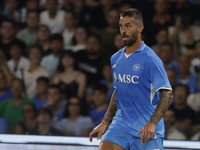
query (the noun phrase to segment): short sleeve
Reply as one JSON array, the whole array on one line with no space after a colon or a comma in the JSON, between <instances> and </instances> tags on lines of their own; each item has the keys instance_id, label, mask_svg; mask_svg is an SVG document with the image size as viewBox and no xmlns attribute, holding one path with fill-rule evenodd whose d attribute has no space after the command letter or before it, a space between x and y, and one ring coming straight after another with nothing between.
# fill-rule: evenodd
<instances>
[{"instance_id":1,"label":"short sleeve","mask_svg":"<svg viewBox=\"0 0 200 150\"><path fill-rule=\"evenodd\" d=\"M155 57L150 59L149 58L148 65L149 63L148 72L150 79L150 80L156 92L161 89L173 90L172 89L168 79L166 72L164 68L164 66L162 62L159 58L156 57L155 59Z\"/></svg>"}]
</instances>

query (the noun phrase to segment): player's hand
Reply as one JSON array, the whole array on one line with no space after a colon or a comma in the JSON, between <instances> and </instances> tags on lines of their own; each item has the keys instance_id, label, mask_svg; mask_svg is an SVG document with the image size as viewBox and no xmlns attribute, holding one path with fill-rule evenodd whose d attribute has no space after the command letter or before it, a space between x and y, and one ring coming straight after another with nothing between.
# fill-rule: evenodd
<instances>
[{"instance_id":1,"label":"player's hand","mask_svg":"<svg viewBox=\"0 0 200 150\"><path fill-rule=\"evenodd\" d=\"M138 135L142 133L141 138L141 143L144 144L146 139L146 143L147 145L149 141L152 140L156 127L156 124L151 122L149 122L141 129L140 130L137 134Z\"/></svg>"},{"instance_id":2,"label":"player's hand","mask_svg":"<svg viewBox=\"0 0 200 150\"><path fill-rule=\"evenodd\" d=\"M103 135L103 134L106 130L108 126L108 125L101 123L99 125L95 127L91 133L89 135L89 139L91 143L92 141L93 135L96 134L97 134L97 140L101 139Z\"/></svg>"}]
</instances>

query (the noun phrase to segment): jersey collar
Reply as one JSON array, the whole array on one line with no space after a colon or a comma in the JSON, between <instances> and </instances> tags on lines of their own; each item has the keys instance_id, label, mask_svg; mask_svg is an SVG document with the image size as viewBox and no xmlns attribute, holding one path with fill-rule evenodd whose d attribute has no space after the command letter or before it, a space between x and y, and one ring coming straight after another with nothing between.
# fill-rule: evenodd
<instances>
[{"instance_id":1,"label":"jersey collar","mask_svg":"<svg viewBox=\"0 0 200 150\"><path fill-rule=\"evenodd\" d=\"M142 51L146 46L146 45L143 40L142 43L138 49L133 53L136 53ZM123 54L125 52L126 48L125 46L123 49Z\"/></svg>"},{"instance_id":2,"label":"jersey collar","mask_svg":"<svg viewBox=\"0 0 200 150\"><path fill-rule=\"evenodd\" d=\"M142 43L140 46L135 52L139 52L142 51L145 47L146 45L143 40Z\"/></svg>"}]
</instances>

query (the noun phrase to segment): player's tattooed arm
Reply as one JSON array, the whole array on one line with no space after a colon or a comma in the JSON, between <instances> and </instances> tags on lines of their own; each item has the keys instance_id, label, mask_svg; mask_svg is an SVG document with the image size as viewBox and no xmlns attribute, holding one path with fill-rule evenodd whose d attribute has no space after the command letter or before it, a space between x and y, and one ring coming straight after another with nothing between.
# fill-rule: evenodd
<instances>
[{"instance_id":1,"label":"player's tattooed arm","mask_svg":"<svg viewBox=\"0 0 200 150\"><path fill-rule=\"evenodd\" d=\"M150 120L150 122L157 124L163 116L165 112L166 112L170 105L173 99L173 95L172 91L166 90L161 90L160 93L161 91L162 95L157 105L157 107L153 115Z\"/></svg>"},{"instance_id":2,"label":"player's tattooed arm","mask_svg":"<svg viewBox=\"0 0 200 150\"><path fill-rule=\"evenodd\" d=\"M108 109L103 119L109 126L112 121L114 116L115 116L117 109L117 103L116 99L115 90L112 95Z\"/></svg>"}]
</instances>

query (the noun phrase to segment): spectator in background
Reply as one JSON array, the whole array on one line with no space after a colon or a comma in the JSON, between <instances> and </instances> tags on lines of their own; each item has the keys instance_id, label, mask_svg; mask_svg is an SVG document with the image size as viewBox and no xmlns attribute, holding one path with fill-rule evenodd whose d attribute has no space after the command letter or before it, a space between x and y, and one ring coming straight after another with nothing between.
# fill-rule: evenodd
<instances>
[{"instance_id":1,"label":"spectator in background","mask_svg":"<svg viewBox=\"0 0 200 150\"><path fill-rule=\"evenodd\" d=\"M39 1L41 0L26 0L26 4L25 7L21 8L20 12L21 10L21 20L22 24L26 23L27 17L27 13L30 11L38 11L39 13Z\"/></svg>"},{"instance_id":2,"label":"spectator in background","mask_svg":"<svg viewBox=\"0 0 200 150\"><path fill-rule=\"evenodd\" d=\"M23 106L23 110L22 112L24 117L24 121L22 121L18 122L16 126L15 127L15 134L28 134L29 129L30 130L34 130L32 129L36 128L36 121L37 111L34 104L26 104Z\"/></svg>"},{"instance_id":3,"label":"spectator in background","mask_svg":"<svg viewBox=\"0 0 200 150\"><path fill-rule=\"evenodd\" d=\"M189 95L187 99L187 103L189 107L197 113L200 112L200 90L198 93L194 93ZM200 89L200 75L198 75L198 86Z\"/></svg>"},{"instance_id":4,"label":"spectator in background","mask_svg":"<svg viewBox=\"0 0 200 150\"><path fill-rule=\"evenodd\" d=\"M7 84L7 80L5 75L3 71L1 69L0 72L0 104L6 99L7 99L12 97L12 93L11 93L10 89Z\"/></svg>"},{"instance_id":5,"label":"spectator in background","mask_svg":"<svg viewBox=\"0 0 200 150\"><path fill-rule=\"evenodd\" d=\"M196 57L191 60L190 73L191 71L191 73L196 75L200 73L200 40L195 43L195 48L194 48L196 55Z\"/></svg>"},{"instance_id":6,"label":"spectator in background","mask_svg":"<svg viewBox=\"0 0 200 150\"><path fill-rule=\"evenodd\" d=\"M169 43L164 43L160 45L160 48L158 52L158 55L163 62L165 69L174 69L177 73L178 75L179 73L179 69L177 64L177 60L175 58L174 60L173 53L173 48L171 44Z\"/></svg>"},{"instance_id":7,"label":"spectator in background","mask_svg":"<svg viewBox=\"0 0 200 150\"><path fill-rule=\"evenodd\" d=\"M159 51L160 46L164 43L167 43L168 41L168 31L166 29L162 29L159 31L158 32L155 37L156 41L156 44L151 47L154 51L156 53L160 52Z\"/></svg>"},{"instance_id":8,"label":"spectator in background","mask_svg":"<svg viewBox=\"0 0 200 150\"><path fill-rule=\"evenodd\" d=\"M64 116L65 111L66 109L66 105L67 105L66 101L63 101L62 96L61 90L58 86L54 85L52 85L48 87L48 92L47 90L48 96L47 94L48 98L48 101L45 107L50 109L49 110L51 111L52 115L52 120L56 122L61 120Z\"/></svg>"},{"instance_id":9,"label":"spectator in background","mask_svg":"<svg viewBox=\"0 0 200 150\"><path fill-rule=\"evenodd\" d=\"M49 42L49 46L52 52L52 53L42 58L41 65L42 66L50 73L50 76L51 78L55 75L56 71L59 61L59 59L63 50L63 37L59 34L54 34L50 36Z\"/></svg>"},{"instance_id":10,"label":"spectator in background","mask_svg":"<svg viewBox=\"0 0 200 150\"><path fill-rule=\"evenodd\" d=\"M42 12L41 11L40 18L40 24L44 24L48 26L50 30L51 33L53 34L57 33L61 33L62 30L63 32L64 26L64 15L65 15L64 11L60 10L57 9L58 5L58 1L56 0L47 0L46 6L46 10Z\"/></svg>"},{"instance_id":11,"label":"spectator in background","mask_svg":"<svg viewBox=\"0 0 200 150\"><path fill-rule=\"evenodd\" d=\"M25 104L30 103L32 104L33 102L23 97L22 95L24 91L24 85L22 80L15 78L12 81L11 86L11 90L13 97L9 99L4 100L0 105L0 117L4 117L8 119L8 120L15 121L23 120L24 119L22 111Z\"/></svg>"},{"instance_id":12,"label":"spectator in background","mask_svg":"<svg viewBox=\"0 0 200 150\"><path fill-rule=\"evenodd\" d=\"M155 12L155 13L152 18L146 19L144 23L149 25L144 28L145 41L146 44L151 46L155 44L156 44L156 42L155 35L162 29L168 29L168 27L174 25L174 18L170 15L169 10L170 5L168 0L155 0L154 6Z\"/></svg>"},{"instance_id":13,"label":"spectator in background","mask_svg":"<svg viewBox=\"0 0 200 150\"><path fill-rule=\"evenodd\" d=\"M76 28L77 24L76 17L73 12L67 11L66 13L65 11L65 15L64 19L65 23L65 27L62 33L62 34L64 41L64 49L66 50L71 49L72 43L72 39L75 33Z\"/></svg>"},{"instance_id":14,"label":"spectator in background","mask_svg":"<svg viewBox=\"0 0 200 150\"><path fill-rule=\"evenodd\" d=\"M16 38L17 38L22 41L27 45L25 46L30 46L36 44L37 37L36 37L38 22L39 24L39 13L36 11L28 11L27 13L26 24L27 22L27 27L24 29L20 31L16 34Z\"/></svg>"},{"instance_id":15,"label":"spectator in background","mask_svg":"<svg viewBox=\"0 0 200 150\"><path fill-rule=\"evenodd\" d=\"M187 47L186 49L185 45L188 45L194 42L195 41L200 40L200 28L191 25L191 20L190 16L185 14L185 11L181 12L176 15L176 19L175 26L173 26L169 27L169 39L172 44L173 42L175 53L176 53L175 57L179 56L181 54L186 54L187 52Z\"/></svg>"},{"instance_id":16,"label":"spectator in background","mask_svg":"<svg viewBox=\"0 0 200 150\"><path fill-rule=\"evenodd\" d=\"M82 71L86 74L88 81L87 79L87 84L90 85L90 84L99 82L103 77L101 73L102 71L103 63L103 59L105 59L105 55L103 58L101 47L102 49L100 39L97 35L94 34L89 36L88 37L86 41L86 50L84 50L77 52L76 57L77 57L78 65L81 71Z\"/></svg>"},{"instance_id":17,"label":"spectator in background","mask_svg":"<svg viewBox=\"0 0 200 150\"><path fill-rule=\"evenodd\" d=\"M111 64L109 63L105 63L102 70L102 74L104 78L104 79L100 81L100 83L105 84L107 86L108 90L108 98L107 102L109 103L112 95L115 89L113 86L113 84L112 71Z\"/></svg>"},{"instance_id":18,"label":"spectator in background","mask_svg":"<svg viewBox=\"0 0 200 150\"><path fill-rule=\"evenodd\" d=\"M65 11L73 11L74 10L73 1L69 0L61 0L63 1L63 5L62 5L61 9Z\"/></svg>"},{"instance_id":19,"label":"spectator in background","mask_svg":"<svg viewBox=\"0 0 200 150\"><path fill-rule=\"evenodd\" d=\"M7 86L9 86L13 77L13 76L8 67L6 58L5 57L4 53L0 50L0 70L2 70L5 75L7 82Z\"/></svg>"},{"instance_id":20,"label":"spectator in background","mask_svg":"<svg viewBox=\"0 0 200 150\"><path fill-rule=\"evenodd\" d=\"M119 8L118 9L120 13L121 13L127 9L132 8L133 7L131 3L131 1L117 1L119 2L118 6L119 4Z\"/></svg>"},{"instance_id":21,"label":"spectator in background","mask_svg":"<svg viewBox=\"0 0 200 150\"><path fill-rule=\"evenodd\" d=\"M177 79L177 83L180 83L188 86L190 90L190 93L197 93L199 90L197 83L197 78L196 76L191 74L189 69L190 67L190 61L187 55L181 55L180 57L179 55L178 61L178 65L180 72L180 74L178 74Z\"/></svg>"},{"instance_id":22,"label":"spectator in background","mask_svg":"<svg viewBox=\"0 0 200 150\"><path fill-rule=\"evenodd\" d=\"M102 84L101 84L94 86L93 98L95 106L95 108L89 111L89 113L95 125L95 126L99 124L102 120L108 108L108 102L107 104L108 97L107 93L108 91L106 85Z\"/></svg>"},{"instance_id":23,"label":"spectator in background","mask_svg":"<svg viewBox=\"0 0 200 150\"><path fill-rule=\"evenodd\" d=\"M73 5L74 5L74 9L73 10L76 16L77 20L79 20L80 13L81 13L83 9L85 4L85 0L75 0L77 1L72 1Z\"/></svg>"},{"instance_id":24,"label":"spectator in background","mask_svg":"<svg viewBox=\"0 0 200 150\"><path fill-rule=\"evenodd\" d=\"M179 128L180 127L176 126L176 121L175 112L171 109L170 109L166 111L163 117L164 118L164 122L166 127L166 135L165 139L170 140L186 140L186 136L181 132L180 133Z\"/></svg>"},{"instance_id":25,"label":"spectator in background","mask_svg":"<svg viewBox=\"0 0 200 150\"><path fill-rule=\"evenodd\" d=\"M20 22L20 13L18 9L19 5L19 1L17 0L5 0L4 10L3 11L3 15L7 17L8 18L10 18L16 21L16 22Z\"/></svg>"},{"instance_id":26,"label":"spectator in background","mask_svg":"<svg viewBox=\"0 0 200 150\"><path fill-rule=\"evenodd\" d=\"M175 112L175 116L177 121L176 120L176 125L188 126L192 125L195 121L196 114L195 113L192 109L187 106L187 98L190 92L188 86L181 84L177 84L174 88L174 95L175 101L174 105L171 105L170 108L171 109Z\"/></svg>"},{"instance_id":27,"label":"spectator in background","mask_svg":"<svg viewBox=\"0 0 200 150\"><path fill-rule=\"evenodd\" d=\"M95 108L95 104L93 98L93 85L92 87L91 85L87 87L85 91L85 101L87 109L90 110Z\"/></svg>"},{"instance_id":28,"label":"spectator in background","mask_svg":"<svg viewBox=\"0 0 200 150\"><path fill-rule=\"evenodd\" d=\"M49 84L49 79L46 77L40 77L37 79L37 83L36 90L37 88L37 93L33 98L32 100L35 104L36 109L38 110L45 107L48 102L47 93L48 88Z\"/></svg>"},{"instance_id":29,"label":"spectator in background","mask_svg":"<svg viewBox=\"0 0 200 150\"><path fill-rule=\"evenodd\" d=\"M21 45L20 45L17 43L13 43L10 47L9 53L10 51L11 58L7 63L8 67L10 71L13 75L14 76L16 76L16 72L22 69L23 69L27 68L30 64L29 60L23 56L22 55L22 50Z\"/></svg>"},{"instance_id":30,"label":"spectator in background","mask_svg":"<svg viewBox=\"0 0 200 150\"><path fill-rule=\"evenodd\" d=\"M173 90L173 86L174 88L177 83L177 74L175 70L173 69L166 69L166 71L170 84L172 87Z\"/></svg>"},{"instance_id":31,"label":"spectator in background","mask_svg":"<svg viewBox=\"0 0 200 150\"><path fill-rule=\"evenodd\" d=\"M94 125L91 118L88 116L84 116L82 100L77 97L71 97L68 101L67 105L66 114L66 118L63 118L57 125L57 129L60 130L66 134L64 135L71 136L82 136L87 137L89 134L91 130L94 126Z\"/></svg>"},{"instance_id":32,"label":"spectator in background","mask_svg":"<svg viewBox=\"0 0 200 150\"><path fill-rule=\"evenodd\" d=\"M86 28L82 26L81 26L77 27L77 28L74 35L72 39L72 46L71 48L73 52L77 52L81 50L84 50L86 47L86 41L88 34L88 32Z\"/></svg>"},{"instance_id":33,"label":"spectator in background","mask_svg":"<svg viewBox=\"0 0 200 150\"><path fill-rule=\"evenodd\" d=\"M66 99L69 99L70 97L77 96L80 98L83 98L86 85L86 76L81 72L77 70L75 56L73 52L71 51L63 51L65 52L61 55L60 62L58 67L58 71L53 80L53 83L59 86L62 92L62 93Z\"/></svg>"},{"instance_id":34,"label":"spectator in background","mask_svg":"<svg viewBox=\"0 0 200 150\"><path fill-rule=\"evenodd\" d=\"M79 20L79 25L87 26L91 27L89 28L94 31L94 30L106 27L106 21L104 15L102 11L102 7L100 6L100 2L95 0L85 0L85 6L83 7L82 12L81 11L79 18L78 16Z\"/></svg>"},{"instance_id":35,"label":"spectator in background","mask_svg":"<svg viewBox=\"0 0 200 150\"><path fill-rule=\"evenodd\" d=\"M36 128L32 130L29 130L28 133L30 135L45 135L56 136L60 136L64 135L64 134L51 126L52 116L52 115L51 111L47 108L43 108L38 111L36 119L37 123L38 123Z\"/></svg>"},{"instance_id":36,"label":"spectator in background","mask_svg":"<svg viewBox=\"0 0 200 150\"><path fill-rule=\"evenodd\" d=\"M26 90L26 94L29 99L32 99L35 95L37 92L36 88L37 78L41 76L49 77L49 73L40 65L40 62L42 58L42 51L43 53L42 47L38 46L30 46L28 50L29 54L28 54L30 62L30 66L27 68L23 70L19 71L16 73L17 77L18 77L24 80L24 82Z\"/></svg>"},{"instance_id":37,"label":"spectator in background","mask_svg":"<svg viewBox=\"0 0 200 150\"><path fill-rule=\"evenodd\" d=\"M38 26L37 35L37 43L43 48L43 52L44 56L49 55L51 53L49 41L50 34L50 30L49 29L46 25L41 24Z\"/></svg>"},{"instance_id":38,"label":"spectator in background","mask_svg":"<svg viewBox=\"0 0 200 150\"><path fill-rule=\"evenodd\" d=\"M0 43L0 48L4 53L8 61L11 57L9 53L10 45L14 43L19 43L20 46L21 44L22 50L22 54L25 54L25 47L26 47L24 43L21 41L15 38L15 25L16 25L13 21L9 19L5 19L2 23L0 29L0 36L1 34Z\"/></svg>"},{"instance_id":39,"label":"spectator in background","mask_svg":"<svg viewBox=\"0 0 200 150\"><path fill-rule=\"evenodd\" d=\"M106 16L106 20L108 24L109 25L105 28L97 31L97 34L101 39L103 50L104 53L108 55L109 53L110 55L114 53L113 51L114 47L113 43L114 35L119 32L119 14L118 10L114 9L111 10L109 10Z\"/></svg>"},{"instance_id":40,"label":"spectator in background","mask_svg":"<svg viewBox=\"0 0 200 150\"><path fill-rule=\"evenodd\" d=\"M102 4L102 9L104 16L104 18L106 18L110 10L114 8L114 4L116 3L115 0L100 0L101 6Z\"/></svg>"},{"instance_id":41,"label":"spectator in background","mask_svg":"<svg viewBox=\"0 0 200 150\"><path fill-rule=\"evenodd\" d=\"M116 52L124 47L124 45L121 34L120 33L116 33L118 34L115 34L114 39L114 44L115 50L112 52Z\"/></svg>"}]
</instances>

